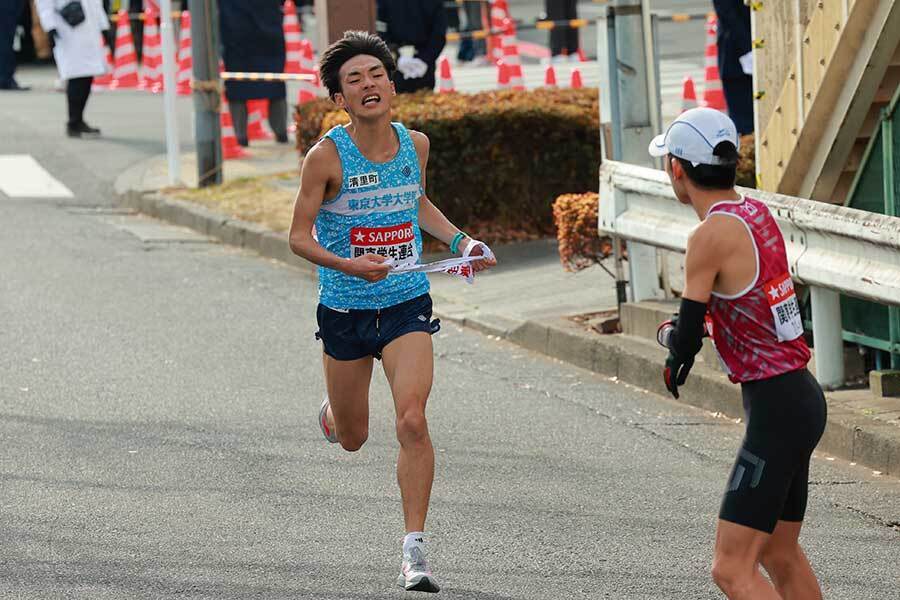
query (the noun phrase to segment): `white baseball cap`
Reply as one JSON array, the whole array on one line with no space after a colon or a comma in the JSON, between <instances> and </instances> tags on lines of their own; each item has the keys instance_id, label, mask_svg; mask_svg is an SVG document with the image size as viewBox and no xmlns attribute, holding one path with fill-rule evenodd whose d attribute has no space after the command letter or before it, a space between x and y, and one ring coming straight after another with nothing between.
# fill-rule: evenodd
<instances>
[{"instance_id":1,"label":"white baseball cap","mask_svg":"<svg viewBox=\"0 0 900 600\"><path fill-rule=\"evenodd\" d=\"M734 144L735 148L739 150L739 137L734 123L726 114L714 109L700 107L685 111L669 126L666 132L655 137L651 142L648 149L651 156L660 157L669 154L691 162L695 167L701 164L712 165L727 164L721 158L713 154L714 149L721 141L728 141Z\"/></svg>"}]
</instances>

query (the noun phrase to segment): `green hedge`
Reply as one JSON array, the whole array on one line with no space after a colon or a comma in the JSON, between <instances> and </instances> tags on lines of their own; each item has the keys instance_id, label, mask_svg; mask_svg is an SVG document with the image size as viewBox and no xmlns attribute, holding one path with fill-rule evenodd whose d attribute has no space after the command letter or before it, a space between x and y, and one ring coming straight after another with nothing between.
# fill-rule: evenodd
<instances>
[{"instance_id":1,"label":"green hedge","mask_svg":"<svg viewBox=\"0 0 900 600\"><path fill-rule=\"evenodd\" d=\"M481 222L548 234L553 234L552 203L560 194L596 191L600 152L598 94L596 89L540 89L526 92L504 91L473 94L431 94L397 95L394 105L394 119L429 136L431 145L427 177L427 193L449 218L462 227ZM299 105L295 115L299 150L303 153L333 125L350 121L326 99Z\"/></svg>"}]
</instances>

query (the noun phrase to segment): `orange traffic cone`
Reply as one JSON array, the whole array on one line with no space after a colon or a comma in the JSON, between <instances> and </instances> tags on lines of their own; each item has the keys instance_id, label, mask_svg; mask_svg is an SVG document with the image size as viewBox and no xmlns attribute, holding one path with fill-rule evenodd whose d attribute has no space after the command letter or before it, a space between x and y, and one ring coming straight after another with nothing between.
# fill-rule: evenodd
<instances>
[{"instance_id":1,"label":"orange traffic cone","mask_svg":"<svg viewBox=\"0 0 900 600\"><path fill-rule=\"evenodd\" d=\"M163 84L161 40L156 14L149 7L144 13L144 23L143 46L140 83L138 88L154 93L158 93L162 90Z\"/></svg>"},{"instance_id":2,"label":"orange traffic cone","mask_svg":"<svg viewBox=\"0 0 900 600\"><path fill-rule=\"evenodd\" d=\"M191 20L189 11L183 11L181 15L181 22L179 48L177 59L178 59L178 71L176 81L176 86L178 95L191 95L192 58L191 37Z\"/></svg>"},{"instance_id":3,"label":"orange traffic cone","mask_svg":"<svg viewBox=\"0 0 900 600\"><path fill-rule=\"evenodd\" d=\"M268 115L268 101L263 98L258 100L250 100L247 102L248 114L248 125L247 132L249 140L268 140L273 139L273 135L267 131L264 125L264 120Z\"/></svg>"},{"instance_id":4,"label":"orange traffic cone","mask_svg":"<svg viewBox=\"0 0 900 600\"><path fill-rule=\"evenodd\" d=\"M587 62L586 54L585 53L583 49L584 48L579 47L577 51L578 61L584 63L582 62Z\"/></svg>"},{"instance_id":5,"label":"orange traffic cone","mask_svg":"<svg viewBox=\"0 0 900 600\"><path fill-rule=\"evenodd\" d=\"M301 40L300 49L300 73L312 74L316 74L316 67L312 43L308 40Z\"/></svg>"},{"instance_id":6,"label":"orange traffic cone","mask_svg":"<svg viewBox=\"0 0 900 600\"><path fill-rule=\"evenodd\" d=\"M487 38L487 56L497 65L503 58L503 45L500 31L504 31L505 26L503 22L509 18L509 12L506 0L490 0L489 28L493 33Z\"/></svg>"},{"instance_id":7,"label":"orange traffic cone","mask_svg":"<svg viewBox=\"0 0 900 600\"><path fill-rule=\"evenodd\" d=\"M227 100L224 95L221 96L220 113L221 139L222 153L223 159L234 159L246 157L247 153L239 146L236 136Z\"/></svg>"},{"instance_id":8,"label":"orange traffic cone","mask_svg":"<svg viewBox=\"0 0 900 600\"><path fill-rule=\"evenodd\" d=\"M455 90L454 82L452 77L450 61L446 56L441 58L439 65L439 93L447 93L454 92Z\"/></svg>"},{"instance_id":9,"label":"orange traffic cone","mask_svg":"<svg viewBox=\"0 0 900 600\"><path fill-rule=\"evenodd\" d=\"M510 87L515 90L525 90L524 79L518 48L515 25L510 19L506 19L504 23L504 34L502 38L503 54L503 61L507 66L509 71Z\"/></svg>"},{"instance_id":10,"label":"orange traffic cone","mask_svg":"<svg viewBox=\"0 0 900 600\"><path fill-rule=\"evenodd\" d=\"M100 76L94 77L92 84L92 90L98 90L105 89L109 87L113 79L114 62L113 64L112 54L104 36L101 33L101 43L105 50L105 55L106 73Z\"/></svg>"},{"instance_id":11,"label":"orange traffic cone","mask_svg":"<svg viewBox=\"0 0 900 600\"><path fill-rule=\"evenodd\" d=\"M717 18L712 14L707 21L707 42L705 50L705 78L703 96L703 106L722 111L727 111L726 104L718 67L716 34L717 30Z\"/></svg>"},{"instance_id":12,"label":"orange traffic cone","mask_svg":"<svg viewBox=\"0 0 900 600\"><path fill-rule=\"evenodd\" d=\"M286 0L283 6L284 13L283 24L286 58L284 70L285 73L302 73L301 59L302 61L301 30L297 14L296 6L293 0Z\"/></svg>"},{"instance_id":13,"label":"orange traffic cone","mask_svg":"<svg viewBox=\"0 0 900 600\"><path fill-rule=\"evenodd\" d=\"M685 76L683 82L683 89L681 111L682 112L698 106L693 78L689 76Z\"/></svg>"},{"instance_id":14,"label":"orange traffic cone","mask_svg":"<svg viewBox=\"0 0 900 600\"><path fill-rule=\"evenodd\" d=\"M548 64L545 71L544 86L550 88L557 88L557 80L555 70L552 64Z\"/></svg>"},{"instance_id":15,"label":"orange traffic cone","mask_svg":"<svg viewBox=\"0 0 900 600\"><path fill-rule=\"evenodd\" d=\"M132 36L128 14L125 10L119 10L117 17L117 22L115 48L115 68L112 81L109 89L133 89L139 87L137 58Z\"/></svg>"},{"instance_id":16,"label":"orange traffic cone","mask_svg":"<svg viewBox=\"0 0 900 600\"><path fill-rule=\"evenodd\" d=\"M510 78L509 67L502 60L497 64L498 74L498 89L508 89L510 86Z\"/></svg>"},{"instance_id":17,"label":"orange traffic cone","mask_svg":"<svg viewBox=\"0 0 900 600\"><path fill-rule=\"evenodd\" d=\"M572 69L570 84L571 89L579 89L583 88L583 83L581 74L580 69L576 67Z\"/></svg>"}]
</instances>

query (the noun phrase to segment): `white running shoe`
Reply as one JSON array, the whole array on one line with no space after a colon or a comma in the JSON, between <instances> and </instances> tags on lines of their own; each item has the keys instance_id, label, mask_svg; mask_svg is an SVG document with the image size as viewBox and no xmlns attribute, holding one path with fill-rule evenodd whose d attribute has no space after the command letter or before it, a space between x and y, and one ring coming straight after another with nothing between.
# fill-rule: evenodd
<instances>
[{"instance_id":1,"label":"white running shoe","mask_svg":"<svg viewBox=\"0 0 900 600\"><path fill-rule=\"evenodd\" d=\"M337 443L338 441L336 434L333 428L329 427L326 419L329 402L327 395L326 395L322 402L318 416L318 420L320 428L326 440L330 443Z\"/></svg>"},{"instance_id":2,"label":"white running shoe","mask_svg":"<svg viewBox=\"0 0 900 600\"><path fill-rule=\"evenodd\" d=\"M398 587L399 586L407 591L417 591L431 593L436 593L440 591L440 587L427 565L423 549L419 547L413 546L408 553L404 551L400 574L397 580Z\"/></svg>"}]
</instances>

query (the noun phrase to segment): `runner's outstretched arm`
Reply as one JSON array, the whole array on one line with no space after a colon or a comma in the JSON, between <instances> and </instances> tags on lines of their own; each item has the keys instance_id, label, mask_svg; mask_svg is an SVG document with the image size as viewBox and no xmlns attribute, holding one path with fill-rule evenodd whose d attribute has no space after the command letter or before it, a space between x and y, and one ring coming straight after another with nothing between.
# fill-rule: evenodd
<instances>
[{"instance_id":1,"label":"runner's outstretched arm","mask_svg":"<svg viewBox=\"0 0 900 600\"><path fill-rule=\"evenodd\" d=\"M322 247L311 233L324 198L328 182L339 161L336 150L331 142L322 141L315 146L306 154L301 171L301 181L295 202L294 212L289 237L289 244L294 253L317 265L335 270L373 282L380 281L386 277L390 267L384 264L385 258L375 254L366 254L354 259L342 258ZM341 174L336 177L339 182Z\"/></svg>"},{"instance_id":2,"label":"runner's outstretched arm","mask_svg":"<svg viewBox=\"0 0 900 600\"><path fill-rule=\"evenodd\" d=\"M424 194L420 197L419 212L419 221L420 227L431 235L449 246L455 236L461 232L430 200L425 193L426 185L426 172L430 146L430 142L426 135L416 131L410 131L418 155L421 175L421 186ZM487 258L473 263L476 272L495 265L497 261L493 258ZM467 235L457 247L465 248L470 239ZM477 247L471 253L476 256L483 254L483 248Z\"/></svg>"}]
</instances>

